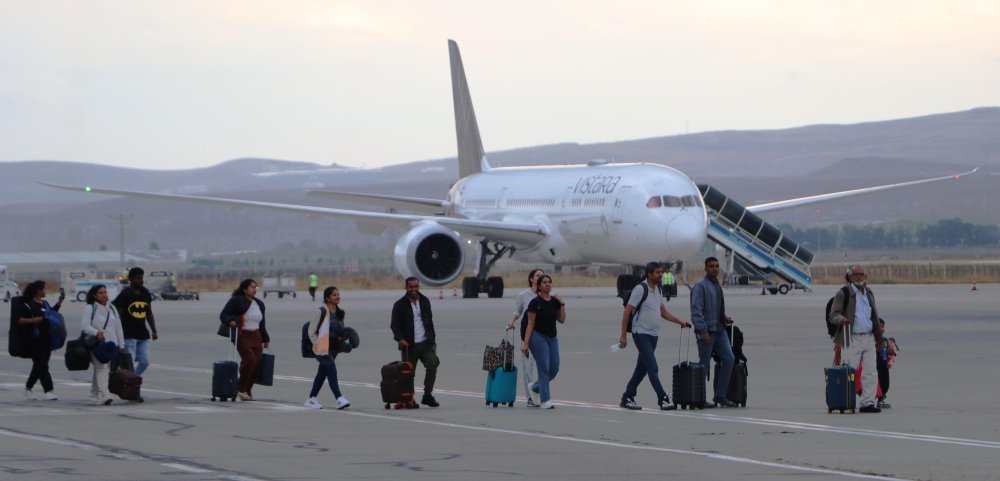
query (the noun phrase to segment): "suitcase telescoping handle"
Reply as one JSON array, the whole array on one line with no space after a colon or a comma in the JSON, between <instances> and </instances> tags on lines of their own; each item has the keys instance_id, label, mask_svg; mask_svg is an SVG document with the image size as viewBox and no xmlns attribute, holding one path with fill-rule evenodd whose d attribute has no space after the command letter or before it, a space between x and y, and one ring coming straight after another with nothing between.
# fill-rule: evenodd
<instances>
[{"instance_id":1,"label":"suitcase telescoping handle","mask_svg":"<svg viewBox=\"0 0 1000 481\"><path fill-rule=\"evenodd\" d=\"M515 338L514 333L514 329L512 328L505 331L504 339L508 341L511 346L514 346L514 342ZM511 356L509 360L507 359L508 355L508 351L504 348L504 354L503 367L506 372L506 366L513 365L513 350L511 350L510 355ZM509 336L507 335L509 332Z\"/></svg>"},{"instance_id":2,"label":"suitcase telescoping handle","mask_svg":"<svg viewBox=\"0 0 1000 481\"><path fill-rule=\"evenodd\" d=\"M693 328L691 328L687 337L687 350L684 361L687 362L689 361L690 349L690 340L693 333ZM679 339L678 358L678 364L682 363L680 354L682 342L684 338L683 332L686 328L682 328Z\"/></svg>"},{"instance_id":3,"label":"suitcase telescoping handle","mask_svg":"<svg viewBox=\"0 0 1000 481\"><path fill-rule=\"evenodd\" d=\"M233 342L232 340L233 347L230 352L230 356L229 361L235 361L238 348L238 344L239 330L238 326L230 326L230 330L232 334Z\"/></svg>"}]
</instances>

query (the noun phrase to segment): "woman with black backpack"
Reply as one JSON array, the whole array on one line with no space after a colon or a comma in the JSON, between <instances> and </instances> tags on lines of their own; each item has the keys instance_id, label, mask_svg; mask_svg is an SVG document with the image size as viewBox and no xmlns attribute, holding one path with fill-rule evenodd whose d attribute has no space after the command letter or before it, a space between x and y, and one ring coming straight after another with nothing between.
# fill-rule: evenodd
<instances>
[{"instance_id":1,"label":"woman with black backpack","mask_svg":"<svg viewBox=\"0 0 1000 481\"><path fill-rule=\"evenodd\" d=\"M337 409L345 409L351 404L342 394L339 387L335 358L338 352L336 346L346 338L344 320L346 312L339 308L340 298L339 290L333 286L325 288L323 295L324 306L318 309L314 318L309 324L308 333L318 365L317 371L309 397L304 404L307 408L318 409L324 407L316 400L325 379L328 383L337 401Z\"/></svg>"},{"instance_id":2,"label":"woman with black backpack","mask_svg":"<svg viewBox=\"0 0 1000 481\"><path fill-rule=\"evenodd\" d=\"M112 401L111 397L106 399L102 386L108 382L108 363L112 360L108 355L114 355L125 351L124 334L120 319L116 308L110 303L106 286L102 284L96 284L89 289L86 295L86 305L81 320L81 331L86 336L93 336L96 343L90 349L90 355L93 368L93 374L91 390L91 401L95 404L111 405Z\"/></svg>"},{"instance_id":3,"label":"woman with black backpack","mask_svg":"<svg viewBox=\"0 0 1000 481\"><path fill-rule=\"evenodd\" d=\"M57 400L52 379L48 365L52 351L50 343L50 326L45 317L45 310L50 309L59 311L64 297L61 293L58 303L50 307L44 299L46 295L46 283L39 279L28 284L23 291L23 295L19 299L10 301L17 303L12 306L12 317L17 320L17 327L23 330L24 334L21 339L27 339L30 345L32 365L23 395L27 399L33 399L32 388L37 381L41 382L47 400Z\"/></svg>"}]
</instances>

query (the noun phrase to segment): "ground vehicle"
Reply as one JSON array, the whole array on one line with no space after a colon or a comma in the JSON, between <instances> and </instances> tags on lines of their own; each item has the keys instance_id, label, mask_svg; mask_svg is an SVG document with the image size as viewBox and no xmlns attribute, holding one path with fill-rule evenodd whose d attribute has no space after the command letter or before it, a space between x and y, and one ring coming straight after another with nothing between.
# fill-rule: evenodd
<instances>
[{"instance_id":1,"label":"ground vehicle","mask_svg":"<svg viewBox=\"0 0 1000 481\"><path fill-rule=\"evenodd\" d=\"M73 301L84 302L88 291L93 285L101 284L105 286L107 290L109 299L113 300L116 297L122 286L116 278L102 278L100 273L93 269L88 271L63 271L61 278L60 285L63 286L67 293L67 298Z\"/></svg>"},{"instance_id":2,"label":"ground vehicle","mask_svg":"<svg viewBox=\"0 0 1000 481\"><path fill-rule=\"evenodd\" d=\"M287 295L291 295L294 299L296 296L296 280L294 275L290 274L280 274L275 276L265 276L263 279L263 297L266 298L269 293L276 293L279 299Z\"/></svg>"},{"instance_id":3,"label":"ground vehicle","mask_svg":"<svg viewBox=\"0 0 1000 481\"><path fill-rule=\"evenodd\" d=\"M0 296L2 296L4 302L8 302L13 297L21 295L17 284L13 279L6 266L0 264Z\"/></svg>"},{"instance_id":4,"label":"ground vehicle","mask_svg":"<svg viewBox=\"0 0 1000 481\"><path fill-rule=\"evenodd\" d=\"M164 300L199 300L200 296L198 292L190 291L179 291L177 288L176 276L172 272L164 271L151 271L144 277L144 285L153 294L154 299L158 298Z\"/></svg>"}]
</instances>

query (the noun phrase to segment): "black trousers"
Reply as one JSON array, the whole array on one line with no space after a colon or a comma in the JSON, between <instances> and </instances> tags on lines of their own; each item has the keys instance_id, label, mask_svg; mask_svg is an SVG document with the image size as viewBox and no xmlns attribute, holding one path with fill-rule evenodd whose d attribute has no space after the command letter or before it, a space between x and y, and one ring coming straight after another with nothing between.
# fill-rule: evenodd
<instances>
[{"instance_id":1,"label":"black trousers","mask_svg":"<svg viewBox=\"0 0 1000 481\"><path fill-rule=\"evenodd\" d=\"M51 392L54 388L52 378L49 369L49 362L52 352L48 345L48 340L45 338L44 343L34 342L32 348L32 368L29 374L26 384L26 388L30 390L35 385L36 381L40 381L45 392Z\"/></svg>"}]
</instances>

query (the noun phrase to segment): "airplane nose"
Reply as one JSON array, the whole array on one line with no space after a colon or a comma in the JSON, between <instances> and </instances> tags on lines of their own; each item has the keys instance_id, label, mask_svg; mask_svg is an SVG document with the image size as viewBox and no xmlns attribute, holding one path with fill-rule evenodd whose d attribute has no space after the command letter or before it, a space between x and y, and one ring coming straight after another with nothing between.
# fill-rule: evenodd
<instances>
[{"instance_id":1,"label":"airplane nose","mask_svg":"<svg viewBox=\"0 0 1000 481\"><path fill-rule=\"evenodd\" d=\"M675 217L667 226L665 235L665 239L668 247L673 255L678 258L688 257L695 254L705 241L706 237L706 229L704 221L699 220L696 216L687 213L683 213Z\"/></svg>"}]
</instances>

